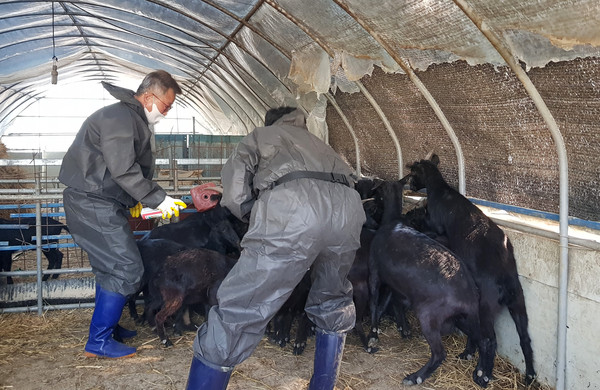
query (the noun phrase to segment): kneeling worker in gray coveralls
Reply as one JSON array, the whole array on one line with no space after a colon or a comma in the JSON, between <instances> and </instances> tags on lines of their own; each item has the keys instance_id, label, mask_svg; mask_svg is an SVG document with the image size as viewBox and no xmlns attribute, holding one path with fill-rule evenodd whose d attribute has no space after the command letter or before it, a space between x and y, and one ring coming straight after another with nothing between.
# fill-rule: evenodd
<instances>
[{"instance_id":1,"label":"kneeling worker in gray coveralls","mask_svg":"<svg viewBox=\"0 0 600 390\"><path fill-rule=\"evenodd\" d=\"M90 264L96 279L95 307L89 330L89 337L85 347L85 355L91 357L120 358L135 355L136 349L116 341L113 337L120 339L134 336L136 332L122 328L118 324L127 297L138 290L143 272L143 263L128 221L127 209L131 207L131 216L138 217L143 204L161 210L164 218L179 214L179 210L186 204L170 197L159 185L152 181L154 166L152 126L168 112L181 88L168 72L160 70L148 74L135 92L103 82L103 87L120 102L99 109L86 119L63 159L59 178L67 187L63 193L64 208L69 229L76 243L87 252Z\"/></svg>"},{"instance_id":2,"label":"kneeling worker in gray coveralls","mask_svg":"<svg viewBox=\"0 0 600 390\"><path fill-rule=\"evenodd\" d=\"M258 128L242 139L222 169L223 196L221 203L240 219L249 220L249 229L241 243L243 250L239 260L222 283L217 293L218 305L211 308L207 320L199 329L194 344L194 354L187 384L187 389L226 389L233 367L248 358L262 339L267 325L287 299L308 269L312 269L312 286L304 309L317 328L314 370L309 389L333 389L337 379L346 333L354 327L355 313L352 296L352 286L347 277L360 243L360 233L365 217L359 194L353 189L352 170L333 149L308 131L301 111L287 107L267 111L264 127Z\"/></svg>"}]
</instances>

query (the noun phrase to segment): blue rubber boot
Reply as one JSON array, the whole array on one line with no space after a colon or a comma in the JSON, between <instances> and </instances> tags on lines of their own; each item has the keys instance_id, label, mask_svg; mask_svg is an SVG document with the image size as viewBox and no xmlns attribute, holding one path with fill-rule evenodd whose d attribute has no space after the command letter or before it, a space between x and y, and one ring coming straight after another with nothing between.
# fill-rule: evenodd
<instances>
[{"instance_id":1,"label":"blue rubber boot","mask_svg":"<svg viewBox=\"0 0 600 390\"><path fill-rule=\"evenodd\" d=\"M85 356L90 357L119 358L133 356L136 352L136 348L130 347L114 340L112 336L120 318L127 298L120 294L103 289L98 285L96 285L96 296L95 307L89 330L89 337L85 347Z\"/></svg>"},{"instance_id":2,"label":"blue rubber boot","mask_svg":"<svg viewBox=\"0 0 600 390\"><path fill-rule=\"evenodd\" d=\"M314 371L309 385L308 390L333 390L336 384L344 347L346 335L345 333L328 332L317 328L316 337L314 367Z\"/></svg>"},{"instance_id":3,"label":"blue rubber boot","mask_svg":"<svg viewBox=\"0 0 600 390\"><path fill-rule=\"evenodd\" d=\"M206 363L200 360L198 357L194 356L191 365L187 383L186 390L226 390L233 368L234 367L222 367Z\"/></svg>"},{"instance_id":4,"label":"blue rubber boot","mask_svg":"<svg viewBox=\"0 0 600 390\"><path fill-rule=\"evenodd\" d=\"M117 324L112 334L114 339L119 342L123 342L123 339L131 338L136 336L138 332L134 330L130 330L122 327L117 323ZM97 302L98 295L98 291L101 289L99 285L95 292L95 298Z\"/></svg>"},{"instance_id":5,"label":"blue rubber boot","mask_svg":"<svg viewBox=\"0 0 600 390\"><path fill-rule=\"evenodd\" d=\"M129 339L133 337L137 336L137 331L124 328L118 323L117 324L117 325L113 331L113 338L119 342L122 343L124 338L125 339ZM98 299L98 292L100 289L100 285L96 290L96 302Z\"/></svg>"}]
</instances>

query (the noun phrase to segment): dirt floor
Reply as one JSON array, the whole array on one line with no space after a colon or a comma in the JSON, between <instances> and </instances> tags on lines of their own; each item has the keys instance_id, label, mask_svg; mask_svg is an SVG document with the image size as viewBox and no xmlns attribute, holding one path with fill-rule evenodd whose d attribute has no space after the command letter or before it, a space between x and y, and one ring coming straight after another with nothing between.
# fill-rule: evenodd
<instances>
[{"instance_id":1,"label":"dirt floor","mask_svg":"<svg viewBox=\"0 0 600 390\"><path fill-rule=\"evenodd\" d=\"M167 349L161 346L154 332L147 326L135 326L125 309L121 322L126 327L138 329L138 335L126 342L139 350L135 357L115 360L87 358L82 354L93 309L47 311L42 317L34 313L0 314L0 389L92 389L96 390L139 389L184 389L192 356L192 345L195 333L191 332L179 337L171 336L174 346ZM411 372L415 371L429 359L429 350L416 328L411 339L402 339L392 323L386 322L380 338L380 350L375 354L368 354L360 347L358 338L352 334L348 337L336 390L376 390L403 389L402 378ZM234 369L228 389L233 390L264 389L306 389L311 376L314 351L314 338L310 338L305 353L294 357L291 344L283 348L272 344L265 337L251 357ZM428 389L478 389L470 377L475 365L475 361L461 361L455 357L464 349L464 336L452 335L443 339L449 357L427 381L415 388ZM488 389L525 389L521 374L502 358L497 357L493 380ZM550 390L547 386L535 385L531 388ZM197 323L202 317L195 317Z\"/></svg>"}]
</instances>

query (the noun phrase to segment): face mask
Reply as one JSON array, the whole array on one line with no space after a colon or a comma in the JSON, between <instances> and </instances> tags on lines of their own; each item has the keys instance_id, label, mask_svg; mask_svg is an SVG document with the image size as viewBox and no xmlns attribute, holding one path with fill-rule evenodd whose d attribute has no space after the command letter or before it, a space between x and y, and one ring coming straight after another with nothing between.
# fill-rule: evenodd
<instances>
[{"instance_id":1,"label":"face mask","mask_svg":"<svg viewBox=\"0 0 600 390\"><path fill-rule=\"evenodd\" d=\"M163 118L165 117L158 109L155 102L154 104L153 102L152 111L148 111L144 106L144 109L149 125L153 125L157 123Z\"/></svg>"}]
</instances>

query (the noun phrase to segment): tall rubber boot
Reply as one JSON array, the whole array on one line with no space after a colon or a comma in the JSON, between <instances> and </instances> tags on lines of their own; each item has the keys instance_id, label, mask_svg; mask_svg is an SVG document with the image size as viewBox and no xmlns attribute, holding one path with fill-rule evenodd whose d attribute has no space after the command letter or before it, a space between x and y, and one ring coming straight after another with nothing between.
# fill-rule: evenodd
<instances>
[{"instance_id":1,"label":"tall rubber boot","mask_svg":"<svg viewBox=\"0 0 600 390\"><path fill-rule=\"evenodd\" d=\"M198 357L194 356L191 365L187 383L186 386L186 390L226 390L233 368L234 367L222 367L210 364L199 359Z\"/></svg>"},{"instance_id":2,"label":"tall rubber boot","mask_svg":"<svg viewBox=\"0 0 600 390\"><path fill-rule=\"evenodd\" d=\"M135 330L130 330L125 328L121 326L117 323L112 335L115 340L119 342L123 342L124 339L135 337L137 335L137 331ZM95 296L95 300L97 300L98 296L98 292L100 288L99 284L97 290L96 288Z\"/></svg>"},{"instance_id":3,"label":"tall rubber boot","mask_svg":"<svg viewBox=\"0 0 600 390\"><path fill-rule=\"evenodd\" d=\"M121 316L123 308L126 302L127 298L120 294L103 289L98 285L96 285L96 296L95 307L89 330L89 337L85 347L85 356L90 357L119 358L133 356L136 352L136 348L125 345L113 339L112 334L116 327Z\"/></svg>"},{"instance_id":4,"label":"tall rubber boot","mask_svg":"<svg viewBox=\"0 0 600 390\"><path fill-rule=\"evenodd\" d=\"M309 385L308 390L333 390L337 380L345 342L346 334L342 333L328 332L321 329L317 329L316 336L314 366L314 371Z\"/></svg>"}]
</instances>

